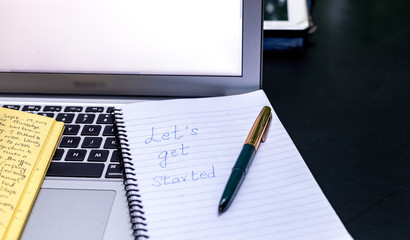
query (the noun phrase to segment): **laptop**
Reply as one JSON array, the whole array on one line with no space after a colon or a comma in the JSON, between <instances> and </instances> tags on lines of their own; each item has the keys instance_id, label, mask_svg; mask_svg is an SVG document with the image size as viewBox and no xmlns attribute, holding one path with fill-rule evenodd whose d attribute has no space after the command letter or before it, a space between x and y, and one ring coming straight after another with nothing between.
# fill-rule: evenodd
<instances>
[{"instance_id":1,"label":"laptop","mask_svg":"<svg viewBox=\"0 0 410 240\"><path fill-rule=\"evenodd\" d=\"M22 235L21 239L134 239L122 178L121 167L110 113L113 108L132 102L158 100L168 98L214 96L237 94L260 89L262 82L262 0L210 0L206 1L188 0L159 0L155 1L127 0L116 2L101 0L88 0L55 1L49 0L27 1L2 0L0 6L0 106L49 116L65 123L66 128Z\"/></svg>"}]
</instances>

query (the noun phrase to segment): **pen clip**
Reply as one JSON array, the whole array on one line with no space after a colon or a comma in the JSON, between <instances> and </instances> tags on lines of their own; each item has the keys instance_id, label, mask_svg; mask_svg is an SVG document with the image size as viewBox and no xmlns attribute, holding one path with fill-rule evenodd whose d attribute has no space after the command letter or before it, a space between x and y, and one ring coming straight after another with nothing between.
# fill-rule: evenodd
<instances>
[{"instance_id":1,"label":"pen clip","mask_svg":"<svg viewBox=\"0 0 410 240\"><path fill-rule=\"evenodd\" d=\"M266 126L265 124L264 131L262 137L261 142L265 142L265 141L267 137L268 132L270 125L270 123L272 119L272 115L270 112L269 119L267 121Z\"/></svg>"}]
</instances>

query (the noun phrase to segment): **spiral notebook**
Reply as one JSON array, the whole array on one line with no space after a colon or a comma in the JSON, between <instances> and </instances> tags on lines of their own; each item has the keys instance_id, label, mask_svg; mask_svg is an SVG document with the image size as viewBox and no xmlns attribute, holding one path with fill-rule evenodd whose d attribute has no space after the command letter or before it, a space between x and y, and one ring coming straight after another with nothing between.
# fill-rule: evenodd
<instances>
[{"instance_id":1,"label":"spiral notebook","mask_svg":"<svg viewBox=\"0 0 410 240\"><path fill-rule=\"evenodd\" d=\"M222 97L172 100L130 104L114 111L123 158L125 182L132 225L136 239L244 239L352 239L314 179L298 151L274 112L266 142L261 144L243 184L229 210L222 215L218 215L218 203L232 168L253 123L262 107L271 104L262 90L246 94Z\"/></svg>"}]
</instances>

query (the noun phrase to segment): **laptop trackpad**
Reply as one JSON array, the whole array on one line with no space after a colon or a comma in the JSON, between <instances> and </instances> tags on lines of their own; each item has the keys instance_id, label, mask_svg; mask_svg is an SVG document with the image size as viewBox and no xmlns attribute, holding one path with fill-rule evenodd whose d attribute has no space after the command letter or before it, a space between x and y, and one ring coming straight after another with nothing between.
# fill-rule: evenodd
<instances>
[{"instance_id":1,"label":"laptop trackpad","mask_svg":"<svg viewBox=\"0 0 410 240\"><path fill-rule=\"evenodd\" d=\"M40 239L44 240L53 239L102 239L103 237L115 195L115 191L99 190L77 190L55 189L41 189L29 218L21 239Z\"/></svg>"}]
</instances>

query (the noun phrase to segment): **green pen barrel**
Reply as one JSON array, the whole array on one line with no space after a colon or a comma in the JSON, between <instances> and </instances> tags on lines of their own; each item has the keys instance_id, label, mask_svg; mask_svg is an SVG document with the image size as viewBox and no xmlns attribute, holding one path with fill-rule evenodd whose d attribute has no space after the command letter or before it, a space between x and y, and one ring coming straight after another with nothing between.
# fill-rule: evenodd
<instances>
[{"instance_id":1,"label":"green pen barrel","mask_svg":"<svg viewBox=\"0 0 410 240\"><path fill-rule=\"evenodd\" d=\"M233 168L230 176L226 185L224 192L223 192L219 206L219 213L226 211L232 202L236 195L248 171L256 151L254 146L249 144L245 144L242 149L240 154Z\"/></svg>"},{"instance_id":2,"label":"green pen barrel","mask_svg":"<svg viewBox=\"0 0 410 240\"><path fill-rule=\"evenodd\" d=\"M249 144L245 144L242 149L234 166L233 169L242 169L247 175L250 166L253 160L255 153L256 153L255 148L253 145Z\"/></svg>"}]
</instances>

